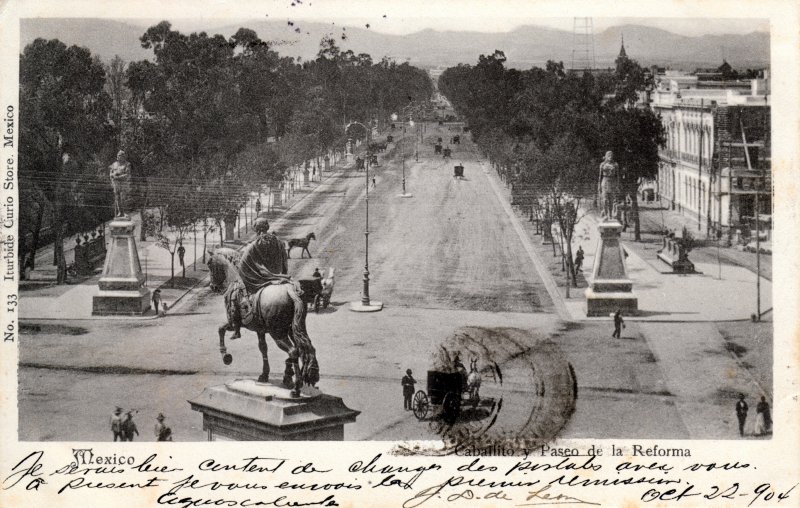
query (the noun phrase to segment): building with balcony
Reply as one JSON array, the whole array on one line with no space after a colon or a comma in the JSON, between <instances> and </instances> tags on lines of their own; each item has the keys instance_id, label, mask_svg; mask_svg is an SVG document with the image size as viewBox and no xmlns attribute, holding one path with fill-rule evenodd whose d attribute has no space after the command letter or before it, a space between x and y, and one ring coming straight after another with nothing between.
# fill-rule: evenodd
<instances>
[{"instance_id":1,"label":"building with balcony","mask_svg":"<svg viewBox=\"0 0 800 508\"><path fill-rule=\"evenodd\" d=\"M769 78L748 80L744 82L701 81L698 76L684 75L668 72L659 77L649 105L660 115L667 135L666 145L660 149L660 166L655 187L657 197L663 205L680 212L696 222L698 229L713 239L723 235L732 240L747 239L758 229L764 239L771 229L770 105Z\"/></svg>"}]
</instances>

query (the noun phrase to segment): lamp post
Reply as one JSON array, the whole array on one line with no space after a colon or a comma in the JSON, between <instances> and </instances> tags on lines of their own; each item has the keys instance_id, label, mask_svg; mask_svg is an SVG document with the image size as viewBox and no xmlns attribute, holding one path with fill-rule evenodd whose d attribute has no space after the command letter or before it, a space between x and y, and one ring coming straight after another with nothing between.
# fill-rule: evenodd
<instances>
[{"instance_id":1,"label":"lamp post","mask_svg":"<svg viewBox=\"0 0 800 508\"><path fill-rule=\"evenodd\" d=\"M360 122L350 122L345 128L345 135L350 126L354 125L358 125L366 130L366 135L367 151L365 165L365 263L363 275L363 284L362 297L360 301L351 302L350 310L357 312L373 312L382 310L382 302L370 301L369 290L369 259L368 255L369 251L369 171L370 163L369 150L370 129Z\"/></svg>"},{"instance_id":2,"label":"lamp post","mask_svg":"<svg viewBox=\"0 0 800 508\"><path fill-rule=\"evenodd\" d=\"M406 132L406 122L403 122L403 140L401 140L402 149L401 158L402 156L402 194L398 195L398 197L409 198L413 196L412 194L408 194L406 190L406 185L405 162L406 157L405 150L405 146L402 142L405 138ZM396 113L391 115L392 121L396 121L398 117ZM413 127L414 124L412 120L409 119L409 125Z\"/></svg>"}]
</instances>

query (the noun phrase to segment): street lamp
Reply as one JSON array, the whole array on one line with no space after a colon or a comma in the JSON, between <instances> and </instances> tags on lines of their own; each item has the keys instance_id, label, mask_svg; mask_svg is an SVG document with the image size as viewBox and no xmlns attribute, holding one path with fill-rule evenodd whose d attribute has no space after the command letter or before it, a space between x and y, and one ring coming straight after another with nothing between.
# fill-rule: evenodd
<instances>
[{"instance_id":1,"label":"street lamp","mask_svg":"<svg viewBox=\"0 0 800 508\"><path fill-rule=\"evenodd\" d=\"M360 301L351 302L350 310L357 312L373 312L382 310L382 302L371 302L369 295L369 264L368 260L369 244L369 172L370 162L369 153L368 149L365 164L365 234L365 263L363 275L363 284L362 297ZM366 130L366 139L367 147L369 150L370 129L360 122L350 122L345 128L345 135L351 125L358 125Z\"/></svg>"},{"instance_id":2,"label":"street lamp","mask_svg":"<svg viewBox=\"0 0 800 508\"><path fill-rule=\"evenodd\" d=\"M406 157L405 150L405 146L402 142L405 138L406 132L406 122L403 122L403 140L401 140L402 149L402 194L398 195L398 197L409 198L414 195L406 193L406 185L405 162ZM398 117L396 113L391 115L392 121L396 121ZM413 120L409 119L409 124L412 128L414 125Z\"/></svg>"}]
</instances>

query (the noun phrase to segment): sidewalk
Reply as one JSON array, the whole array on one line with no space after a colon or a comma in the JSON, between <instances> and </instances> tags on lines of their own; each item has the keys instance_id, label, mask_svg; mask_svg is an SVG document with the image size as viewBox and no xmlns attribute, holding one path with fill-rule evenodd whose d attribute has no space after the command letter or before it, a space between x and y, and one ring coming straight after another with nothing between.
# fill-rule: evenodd
<instances>
[{"instance_id":1,"label":"sidewalk","mask_svg":"<svg viewBox=\"0 0 800 508\"><path fill-rule=\"evenodd\" d=\"M749 269L736 265L727 264L721 269L723 278L719 278L719 266L706 257L690 256L699 274L673 275L671 268L657 257L656 253L661 247L660 243L651 242L645 243L626 241L627 233L623 233L623 246L628 254L626 265L628 276L633 282L633 290L639 301L639 315L627 319L637 321L688 322L746 320L756 311L756 276ZM573 253L580 244L585 252L582 274L590 281L598 239L597 218L588 214L578 226L573 241ZM600 319L586 317L586 303L583 297L565 302L574 320ZM762 312L772 307L772 283L762 277L761 286L761 306Z\"/></svg>"},{"instance_id":2,"label":"sidewalk","mask_svg":"<svg viewBox=\"0 0 800 508\"><path fill-rule=\"evenodd\" d=\"M21 281L20 315L22 319L85 320L133 320L152 319L158 316L153 308L142 316L92 316L92 297L99 293L98 284L101 274L73 279L73 284L55 285L55 267L46 262L39 265L37 253L37 266L31 281ZM171 282L170 252L156 245L154 239L137 243L141 267L146 276L146 287L152 291L158 288L162 291L162 301L166 302L170 312L179 311L178 305L185 296L208 277L208 269L203 260L203 248L202 235L198 235L197 247L193 235L184 238L186 277L182 277L183 272L176 253L174 288ZM306 186L300 187L292 197L282 205L274 207L269 213L272 229L279 229L284 216L308 196L316 192L332 177L352 167L352 163L333 169L320 180L311 182ZM226 247L239 248L254 234L251 226L242 222L234 238L224 241ZM207 238L209 247L219 245L219 232L213 232ZM255 216L252 199L248 204L248 222ZM40 256L52 256L52 246L46 246ZM138 213L133 221L138 223ZM69 252L70 258L73 251L70 247Z\"/></svg>"},{"instance_id":3,"label":"sidewalk","mask_svg":"<svg viewBox=\"0 0 800 508\"><path fill-rule=\"evenodd\" d=\"M692 250L691 259L711 263L717 263L718 256L721 263L738 265L756 273L757 267L757 257L755 252L748 252L738 247L725 247L716 245L713 240L705 241L706 231L697 229L697 221L691 217L665 208L657 203L640 203L640 223L643 242L661 242L661 231L665 229L673 231L679 234L684 226L697 239L706 245ZM762 277L772 281L772 256L762 253L760 270ZM633 229L631 225L627 236L633 239ZM762 242L762 250L770 243Z\"/></svg>"}]
</instances>

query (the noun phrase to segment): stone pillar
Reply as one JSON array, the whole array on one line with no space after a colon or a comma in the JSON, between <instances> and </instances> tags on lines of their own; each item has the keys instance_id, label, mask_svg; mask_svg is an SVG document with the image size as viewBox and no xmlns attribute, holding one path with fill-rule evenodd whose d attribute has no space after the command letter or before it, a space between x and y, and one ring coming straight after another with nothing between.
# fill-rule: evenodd
<instances>
[{"instance_id":1,"label":"stone pillar","mask_svg":"<svg viewBox=\"0 0 800 508\"><path fill-rule=\"evenodd\" d=\"M141 315L150 308L150 291L144 286L145 280L140 264L134 236L134 223L127 217L118 217L109 224L111 239L109 248L105 258L103 273L98 283L100 292L93 297L93 315Z\"/></svg>"},{"instance_id":2,"label":"stone pillar","mask_svg":"<svg viewBox=\"0 0 800 508\"><path fill-rule=\"evenodd\" d=\"M342 441L344 437L344 424L355 422L360 413L345 406L341 398L324 394L309 386L299 398L292 398L290 390L274 384L257 382L253 380L236 380L225 384L206 388L197 398L188 401L192 409L203 414L203 429L207 431L208 440L271 441Z\"/></svg>"},{"instance_id":3,"label":"stone pillar","mask_svg":"<svg viewBox=\"0 0 800 508\"><path fill-rule=\"evenodd\" d=\"M625 264L625 253L620 241L622 226L618 221L605 221L598 225L600 236L594 259L591 283L585 292L587 303L587 316L607 316L619 309L626 315L636 314L638 310L638 300L632 288L633 283L627 276Z\"/></svg>"}]
</instances>

